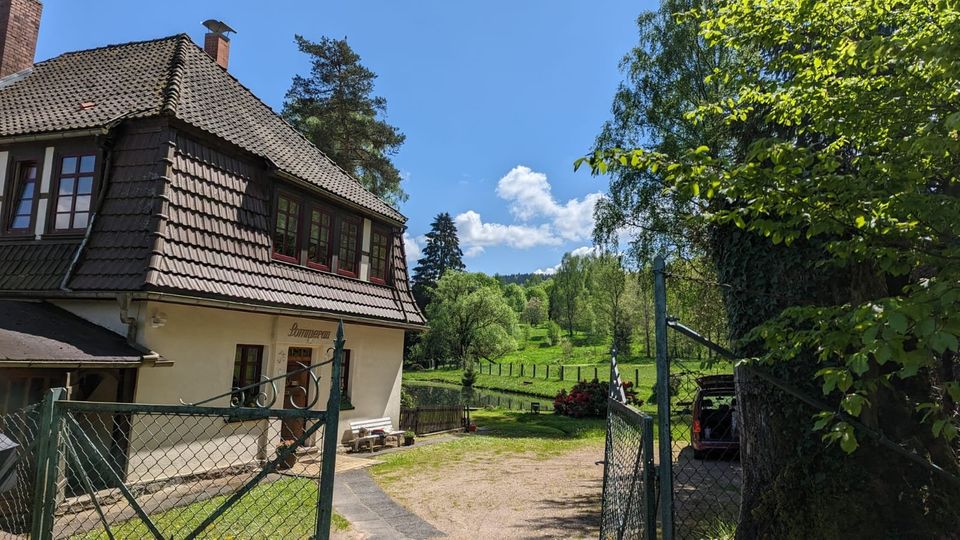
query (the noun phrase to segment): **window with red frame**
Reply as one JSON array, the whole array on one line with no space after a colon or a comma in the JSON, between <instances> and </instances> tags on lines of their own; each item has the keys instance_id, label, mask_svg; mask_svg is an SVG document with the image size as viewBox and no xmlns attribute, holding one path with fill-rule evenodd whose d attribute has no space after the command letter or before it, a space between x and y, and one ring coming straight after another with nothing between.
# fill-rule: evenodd
<instances>
[{"instance_id":1,"label":"window with red frame","mask_svg":"<svg viewBox=\"0 0 960 540\"><path fill-rule=\"evenodd\" d=\"M80 230L85 229L89 221L93 192L94 175L96 159L94 155L64 156L61 161L61 170L57 184L56 200L53 227L55 231L67 231Z\"/></svg>"},{"instance_id":2,"label":"window with red frame","mask_svg":"<svg viewBox=\"0 0 960 540\"><path fill-rule=\"evenodd\" d=\"M307 260L308 265L314 268L322 270L329 270L331 265L332 249L332 229L333 221L330 213L318 207L313 207L310 211L310 218Z\"/></svg>"},{"instance_id":3,"label":"window with red frame","mask_svg":"<svg viewBox=\"0 0 960 540\"><path fill-rule=\"evenodd\" d=\"M357 220L350 218L342 217L340 221L340 239L338 259L338 273L352 277L358 276L358 263L360 232L360 225Z\"/></svg>"},{"instance_id":4,"label":"window with red frame","mask_svg":"<svg viewBox=\"0 0 960 540\"><path fill-rule=\"evenodd\" d=\"M273 240L273 258L289 262L299 262L299 251L298 238L301 204L299 200L284 194L279 194L278 199L276 223Z\"/></svg>"},{"instance_id":5,"label":"window with red frame","mask_svg":"<svg viewBox=\"0 0 960 540\"><path fill-rule=\"evenodd\" d=\"M261 377L264 347L260 345L237 345L232 382L232 388L235 390L246 387L260 381ZM255 406L259 391L258 386L245 391L236 398L240 406L247 407Z\"/></svg>"},{"instance_id":6,"label":"window with red frame","mask_svg":"<svg viewBox=\"0 0 960 540\"><path fill-rule=\"evenodd\" d=\"M13 210L10 217L8 230L16 232L23 232L31 230L34 224L34 211L37 192L37 183L38 167L36 162L29 161L19 163L17 170L18 175Z\"/></svg>"},{"instance_id":7,"label":"window with red frame","mask_svg":"<svg viewBox=\"0 0 960 540\"><path fill-rule=\"evenodd\" d=\"M385 284L387 279L389 244L389 237L387 232L381 229L374 228L372 232L371 239L370 264L370 281Z\"/></svg>"}]
</instances>

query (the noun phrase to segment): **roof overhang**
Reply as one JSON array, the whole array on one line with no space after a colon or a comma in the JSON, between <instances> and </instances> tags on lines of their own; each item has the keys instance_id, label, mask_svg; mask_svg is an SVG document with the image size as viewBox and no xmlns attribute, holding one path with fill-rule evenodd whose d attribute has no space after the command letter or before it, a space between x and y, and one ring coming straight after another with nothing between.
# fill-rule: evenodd
<instances>
[{"instance_id":1,"label":"roof overhang","mask_svg":"<svg viewBox=\"0 0 960 540\"><path fill-rule=\"evenodd\" d=\"M129 344L124 337L46 302L7 300L0 300L0 368L125 368L168 363L159 355L141 350Z\"/></svg>"}]
</instances>

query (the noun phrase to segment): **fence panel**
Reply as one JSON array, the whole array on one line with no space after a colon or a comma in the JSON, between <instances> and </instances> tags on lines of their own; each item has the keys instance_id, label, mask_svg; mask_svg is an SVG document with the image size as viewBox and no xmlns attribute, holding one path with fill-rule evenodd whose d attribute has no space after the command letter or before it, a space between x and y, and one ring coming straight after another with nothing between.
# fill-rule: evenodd
<instances>
[{"instance_id":1,"label":"fence panel","mask_svg":"<svg viewBox=\"0 0 960 540\"><path fill-rule=\"evenodd\" d=\"M466 419L465 407L461 406L426 406L414 408L402 408L400 415L400 429L414 432L418 435L422 435L458 429L462 429L465 425Z\"/></svg>"},{"instance_id":2,"label":"fence panel","mask_svg":"<svg viewBox=\"0 0 960 540\"><path fill-rule=\"evenodd\" d=\"M0 416L0 453L0 537L5 533L16 535L29 533L32 521L32 506L34 498L34 485L36 474L36 443L39 426L40 408L38 404Z\"/></svg>"},{"instance_id":3,"label":"fence panel","mask_svg":"<svg viewBox=\"0 0 960 540\"><path fill-rule=\"evenodd\" d=\"M605 454L604 483L602 506L601 539L634 539L655 538L655 525L656 503L653 433L653 419L639 411L610 398L608 405L607 434Z\"/></svg>"}]
</instances>

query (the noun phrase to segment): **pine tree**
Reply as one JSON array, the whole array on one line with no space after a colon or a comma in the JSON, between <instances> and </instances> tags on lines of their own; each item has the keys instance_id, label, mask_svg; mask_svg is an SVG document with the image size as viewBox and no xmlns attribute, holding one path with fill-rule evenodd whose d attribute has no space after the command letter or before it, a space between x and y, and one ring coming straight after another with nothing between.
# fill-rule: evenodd
<instances>
[{"instance_id":1,"label":"pine tree","mask_svg":"<svg viewBox=\"0 0 960 540\"><path fill-rule=\"evenodd\" d=\"M386 99L372 95L376 74L360 64L360 57L351 48L345 39L339 40L323 37L317 42L312 42L297 34L295 38L300 51L310 55L312 66L309 77L295 76L291 87L286 96L282 116L299 130L338 165L355 177L369 190L389 203L405 200L407 196L400 185L402 177L390 158L405 140L405 135L377 116L386 114Z\"/></svg>"},{"instance_id":2,"label":"pine tree","mask_svg":"<svg viewBox=\"0 0 960 540\"><path fill-rule=\"evenodd\" d=\"M414 270L413 285L413 293L418 304L423 310L429 302L429 292L436 284L446 271L451 270L460 271L465 270L456 227L449 213L444 212L437 215L431 225L431 230L426 234L427 243L423 251L423 256Z\"/></svg>"}]
</instances>

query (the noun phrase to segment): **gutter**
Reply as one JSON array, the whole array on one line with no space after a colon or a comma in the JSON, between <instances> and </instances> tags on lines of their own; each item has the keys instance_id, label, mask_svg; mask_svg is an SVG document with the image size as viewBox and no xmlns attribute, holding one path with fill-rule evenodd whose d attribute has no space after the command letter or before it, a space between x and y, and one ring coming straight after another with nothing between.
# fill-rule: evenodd
<instances>
[{"instance_id":1,"label":"gutter","mask_svg":"<svg viewBox=\"0 0 960 540\"><path fill-rule=\"evenodd\" d=\"M430 326L388 320L342 314L332 312L270 306L234 301L194 297L172 293L151 292L81 291L73 292L50 290L52 291L0 291L0 298L40 300L118 300L118 296L128 296L130 301L154 301L175 304L199 306L248 312L278 315L336 322L342 320L350 323L368 326L385 327L417 331L426 331Z\"/></svg>"},{"instance_id":2,"label":"gutter","mask_svg":"<svg viewBox=\"0 0 960 540\"><path fill-rule=\"evenodd\" d=\"M200 298L168 293L150 292L146 293L133 293L133 298L175 304L199 306L267 314L279 315L335 322L340 321L369 326L387 327L408 330L416 330L421 331L425 329L425 325L419 325L403 322L368 318L323 311L267 306L236 301Z\"/></svg>"},{"instance_id":3,"label":"gutter","mask_svg":"<svg viewBox=\"0 0 960 540\"><path fill-rule=\"evenodd\" d=\"M34 142L56 140L81 137L98 136L107 134L110 128L106 125L100 127L67 131L62 131L4 137L0 137L0 144L9 144L25 142Z\"/></svg>"}]
</instances>

